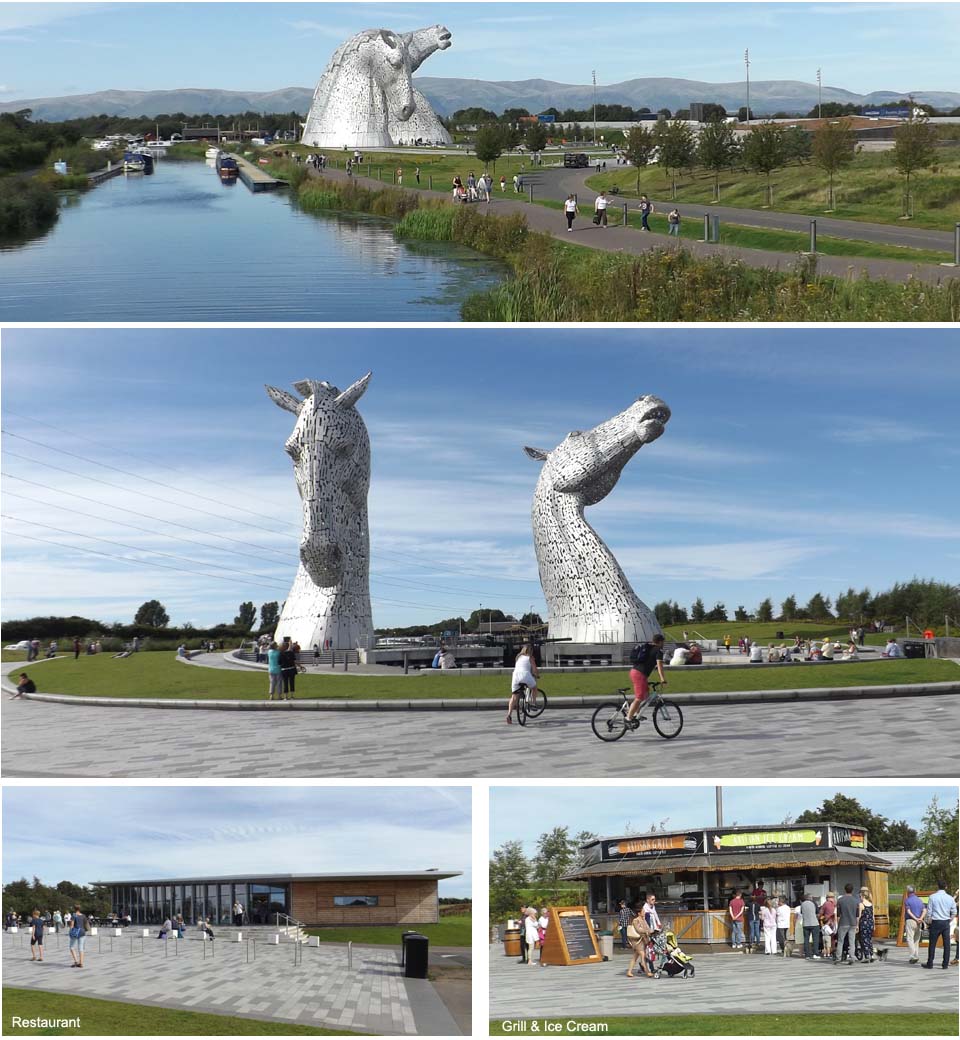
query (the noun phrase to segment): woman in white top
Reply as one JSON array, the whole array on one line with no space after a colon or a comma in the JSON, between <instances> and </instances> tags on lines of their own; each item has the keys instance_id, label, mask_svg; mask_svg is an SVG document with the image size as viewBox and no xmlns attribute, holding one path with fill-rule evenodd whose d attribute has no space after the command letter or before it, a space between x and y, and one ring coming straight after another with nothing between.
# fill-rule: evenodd
<instances>
[{"instance_id":1,"label":"woman in white top","mask_svg":"<svg viewBox=\"0 0 960 1040\"><path fill-rule=\"evenodd\" d=\"M572 232L574 219L578 211L576 198L574 194L570 193L564 203L564 210L568 226L567 228L568 232Z\"/></svg>"},{"instance_id":2,"label":"woman in white top","mask_svg":"<svg viewBox=\"0 0 960 1040\"><path fill-rule=\"evenodd\" d=\"M772 955L777 953L777 919L776 910L768 904L762 906L760 910L760 915L764 938L764 951L766 955Z\"/></svg>"},{"instance_id":3,"label":"woman in white top","mask_svg":"<svg viewBox=\"0 0 960 1040\"><path fill-rule=\"evenodd\" d=\"M524 929L528 955L528 966L536 963L533 958L533 952L536 948L539 941L538 924L537 911L530 907L526 912L524 920Z\"/></svg>"},{"instance_id":4,"label":"woman in white top","mask_svg":"<svg viewBox=\"0 0 960 1040\"><path fill-rule=\"evenodd\" d=\"M516 707L518 690L521 685L525 685L528 689L528 695L531 706L536 704L536 697L538 672L531 645L526 644L521 649L517 656L512 677L511 692L506 718L507 724L512 723L512 714Z\"/></svg>"}]
</instances>

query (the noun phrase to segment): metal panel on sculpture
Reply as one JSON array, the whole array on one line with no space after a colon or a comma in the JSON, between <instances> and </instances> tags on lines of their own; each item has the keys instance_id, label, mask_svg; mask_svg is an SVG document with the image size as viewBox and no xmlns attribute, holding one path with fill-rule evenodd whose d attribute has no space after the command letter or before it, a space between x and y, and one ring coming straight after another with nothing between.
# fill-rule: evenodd
<instances>
[{"instance_id":1,"label":"metal panel on sculpture","mask_svg":"<svg viewBox=\"0 0 960 1040\"><path fill-rule=\"evenodd\" d=\"M652 611L637 597L612 553L584 517L584 508L602 501L615 488L624 467L642 446L662 436L671 411L661 399L647 395L619 414L589 431L574 431L552 451L526 447L527 456L544 463L535 491L532 515L535 549L547 609L550 639L568 639L576 643L623 643L647 640L662 631Z\"/></svg>"},{"instance_id":2,"label":"metal panel on sculpture","mask_svg":"<svg viewBox=\"0 0 960 1040\"><path fill-rule=\"evenodd\" d=\"M318 83L304 127L302 144L318 147L341 148L388 148L402 143L449 144L453 141L427 100L412 82L412 75L430 55L451 45L451 34L444 26L436 25L400 35L388 29L368 29L356 34L336 50Z\"/></svg>"}]
</instances>

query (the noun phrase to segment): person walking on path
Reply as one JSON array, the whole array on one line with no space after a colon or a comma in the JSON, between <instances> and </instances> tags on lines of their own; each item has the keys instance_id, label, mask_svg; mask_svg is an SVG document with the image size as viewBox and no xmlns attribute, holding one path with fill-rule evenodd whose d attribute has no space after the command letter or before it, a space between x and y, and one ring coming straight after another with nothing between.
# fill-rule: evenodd
<instances>
[{"instance_id":1,"label":"person walking on path","mask_svg":"<svg viewBox=\"0 0 960 1040\"><path fill-rule=\"evenodd\" d=\"M601 190L595 201L595 210L594 223L606 229L608 225L607 210L609 202L605 192Z\"/></svg>"},{"instance_id":2,"label":"person walking on path","mask_svg":"<svg viewBox=\"0 0 960 1040\"><path fill-rule=\"evenodd\" d=\"M81 643L79 638L74 638L73 642L73 646L74 658L76 661L79 658L81 650Z\"/></svg>"},{"instance_id":3,"label":"person walking on path","mask_svg":"<svg viewBox=\"0 0 960 1040\"><path fill-rule=\"evenodd\" d=\"M418 186L421 184L421 170L418 165L415 169L415 179Z\"/></svg>"},{"instance_id":4,"label":"person walking on path","mask_svg":"<svg viewBox=\"0 0 960 1040\"><path fill-rule=\"evenodd\" d=\"M69 947L73 967L83 968L84 949L86 936L89 930L89 924L86 915L82 913L79 906L75 906L71 918L71 926L69 934Z\"/></svg>"},{"instance_id":5,"label":"person walking on path","mask_svg":"<svg viewBox=\"0 0 960 1040\"><path fill-rule=\"evenodd\" d=\"M741 890L736 888L734 897L730 901L728 912L731 920L731 945L733 949L742 949L744 944L744 932L743 925L745 906Z\"/></svg>"},{"instance_id":6,"label":"person walking on path","mask_svg":"<svg viewBox=\"0 0 960 1040\"><path fill-rule=\"evenodd\" d=\"M628 926L628 941L633 950L633 955L626 973L627 978L635 978L634 971L638 963L642 966L644 974L648 977L652 977L653 975L646 953L646 948L649 942L651 933L643 913L637 913Z\"/></svg>"},{"instance_id":7,"label":"person walking on path","mask_svg":"<svg viewBox=\"0 0 960 1040\"><path fill-rule=\"evenodd\" d=\"M680 235L681 216L678 209L676 207L668 213L668 234L679 239Z\"/></svg>"},{"instance_id":8,"label":"person walking on path","mask_svg":"<svg viewBox=\"0 0 960 1040\"><path fill-rule=\"evenodd\" d=\"M651 232L648 222L650 216L654 211L654 207L652 203L645 194L641 194L639 208L641 216L641 231Z\"/></svg>"},{"instance_id":9,"label":"person walking on path","mask_svg":"<svg viewBox=\"0 0 960 1040\"><path fill-rule=\"evenodd\" d=\"M573 227L573 223L578 211L576 198L574 194L570 193L564 203L564 208L567 224L567 231L572 233Z\"/></svg>"},{"instance_id":10,"label":"person walking on path","mask_svg":"<svg viewBox=\"0 0 960 1040\"><path fill-rule=\"evenodd\" d=\"M269 683L268 700L282 699L282 669L280 659L280 651L275 641L270 644L267 656Z\"/></svg>"},{"instance_id":11,"label":"person walking on path","mask_svg":"<svg viewBox=\"0 0 960 1040\"><path fill-rule=\"evenodd\" d=\"M777 942L779 952L785 954L791 925L792 912L787 899L784 897L779 897L775 909L776 920Z\"/></svg>"},{"instance_id":12,"label":"person walking on path","mask_svg":"<svg viewBox=\"0 0 960 1040\"><path fill-rule=\"evenodd\" d=\"M31 917L31 961L38 960L43 962L43 948L44 922L41 917L39 910L33 909ZM39 951L39 957L35 956Z\"/></svg>"},{"instance_id":13,"label":"person walking on path","mask_svg":"<svg viewBox=\"0 0 960 1040\"><path fill-rule=\"evenodd\" d=\"M60 910L56 909L53 914L53 922L56 934L57 932L58 934L63 924L63 918Z\"/></svg>"},{"instance_id":14,"label":"person walking on path","mask_svg":"<svg viewBox=\"0 0 960 1040\"><path fill-rule=\"evenodd\" d=\"M875 928L875 921L874 906L872 900L872 895L869 888L863 886L860 891L860 901L858 907L858 913L857 924L863 960L867 962L874 962L873 947L873 939Z\"/></svg>"},{"instance_id":15,"label":"person walking on path","mask_svg":"<svg viewBox=\"0 0 960 1040\"><path fill-rule=\"evenodd\" d=\"M635 915L624 900L619 900L618 921L622 949L629 949L629 944L627 934L627 930Z\"/></svg>"},{"instance_id":16,"label":"person walking on path","mask_svg":"<svg viewBox=\"0 0 960 1040\"><path fill-rule=\"evenodd\" d=\"M922 924L926 916L926 908L918 895L914 886L908 886L904 907L906 920L905 925L905 937L910 953L909 963L918 963L919 959Z\"/></svg>"},{"instance_id":17,"label":"person walking on path","mask_svg":"<svg viewBox=\"0 0 960 1040\"><path fill-rule=\"evenodd\" d=\"M932 970L938 940L942 940L943 947L942 968L946 970L949 966L950 954L950 945L949 936L951 919L957 915L957 902L947 893L945 881L937 880L937 891L928 898L927 905L928 925L929 929L927 962L921 967Z\"/></svg>"},{"instance_id":18,"label":"person walking on path","mask_svg":"<svg viewBox=\"0 0 960 1040\"><path fill-rule=\"evenodd\" d=\"M852 895L853 885L848 882L844 887L844 894L837 902L838 921L836 946L833 958L841 962L845 959L844 950L845 942L849 942L848 958L850 966L854 963L855 957L858 911L859 900Z\"/></svg>"}]
</instances>

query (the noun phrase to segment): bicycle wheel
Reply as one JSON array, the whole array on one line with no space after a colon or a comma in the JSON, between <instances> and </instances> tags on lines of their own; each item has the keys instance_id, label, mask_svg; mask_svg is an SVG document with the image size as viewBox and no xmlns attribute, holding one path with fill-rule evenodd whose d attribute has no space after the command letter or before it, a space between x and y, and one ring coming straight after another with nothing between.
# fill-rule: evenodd
<instances>
[{"instance_id":1,"label":"bicycle wheel","mask_svg":"<svg viewBox=\"0 0 960 1040\"><path fill-rule=\"evenodd\" d=\"M669 740L678 736L683 726L683 717L680 707L671 701L661 699L654 710L653 723L656 730L662 737Z\"/></svg>"},{"instance_id":2,"label":"bicycle wheel","mask_svg":"<svg viewBox=\"0 0 960 1040\"><path fill-rule=\"evenodd\" d=\"M540 716L547 706L547 697L544 691L538 688L536 704L531 704L528 698L526 701L526 705L525 709L526 713L529 718L536 718Z\"/></svg>"},{"instance_id":3,"label":"bicycle wheel","mask_svg":"<svg viewBox=\"0 0 960 1040\"><path fill-rule=\"evenodd\" d=\"M621 738L627 730L627 722L624 713L626 709L623 703L608 702L599 706L593 714L591 722L593 731L600 740L607 742L612 742Z\"/></svg>"},{"instance_id":4,"label":"bicycle wheel","mask_svg":"<svg viewBox=\"0 0 960 1040\"><path fill-rule=\"evenodd\" d=\"M526 707L527 705L525 693L517 696L516 712L517 720L520 726L526 726L527 714Z\"/></svg>"}]
</instances>

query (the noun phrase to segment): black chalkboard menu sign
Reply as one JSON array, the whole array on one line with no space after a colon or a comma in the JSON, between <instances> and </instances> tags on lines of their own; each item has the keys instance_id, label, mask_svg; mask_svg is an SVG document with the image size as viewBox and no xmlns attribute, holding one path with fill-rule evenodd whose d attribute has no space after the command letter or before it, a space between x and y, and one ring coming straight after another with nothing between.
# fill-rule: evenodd
<instances>
[{"instance_id":1,"label":"black chalkboard menu sign","mask_svg":"<svg viewBox=\"0 0 960 1040\"><path fill-rule=\"evenodd\" d=\"M587 907L556 907L549 910L549 922L544 940L541 959L543 963L564 965L600 962L602 959Z\"/></svg>"}]
</instances>

